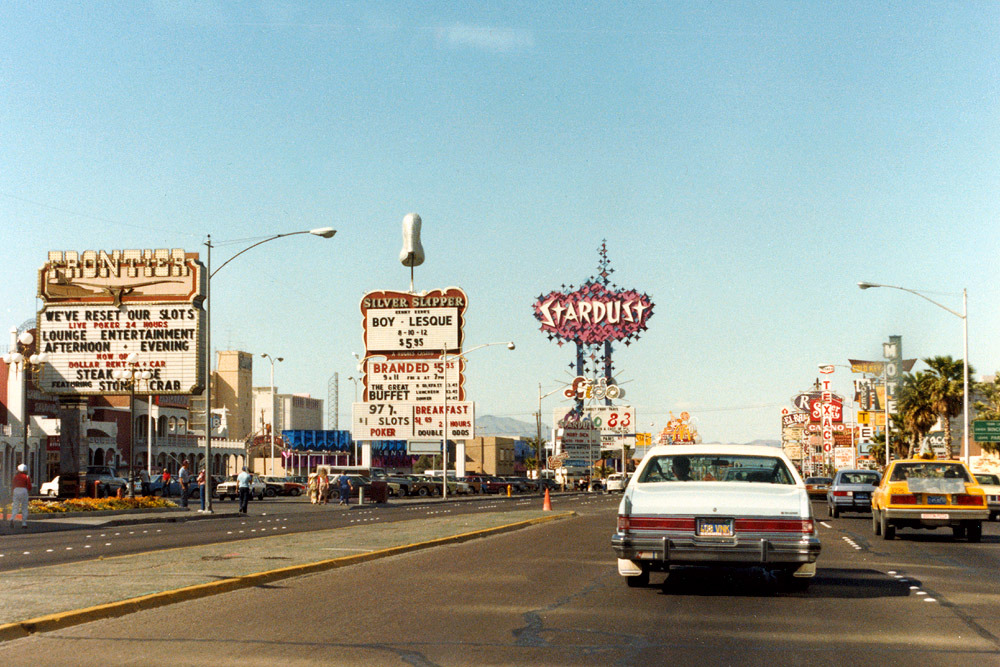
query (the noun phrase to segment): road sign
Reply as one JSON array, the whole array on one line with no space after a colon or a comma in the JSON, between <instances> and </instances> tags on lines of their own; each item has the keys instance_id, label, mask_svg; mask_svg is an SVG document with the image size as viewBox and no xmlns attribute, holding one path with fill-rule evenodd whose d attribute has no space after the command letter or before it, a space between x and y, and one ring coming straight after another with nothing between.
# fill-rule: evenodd
<instances>
[{"instance_id":1,"label":"road sign","mask_svg":"<svg viewBox=\"0 0 1000 667\"><path fill-rule=\"evenodd\" d=\"M352 436L354 440L364 441L379 440L421 440L441 439L443 435L444 406L424 403L406 402L366 402L352 404ZM449 402L447 406L448 414L448 439L472 439L475 435L474 402Z\"/></svg>"},{"instance_id":2,"label":"road sign","mask_svg":"<svg viewBox=\"0 0 1000 667\"><path fill-rule=\"evenodd\" d=\"M1000 442L1000 420L975 420L973 423L973 435L976 442Z\"/></svg>"}]
</instances>

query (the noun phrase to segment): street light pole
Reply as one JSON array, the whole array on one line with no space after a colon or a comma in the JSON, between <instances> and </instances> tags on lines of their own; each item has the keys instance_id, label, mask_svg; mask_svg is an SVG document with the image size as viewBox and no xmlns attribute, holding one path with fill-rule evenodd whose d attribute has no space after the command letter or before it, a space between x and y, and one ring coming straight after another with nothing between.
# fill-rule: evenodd
<instances>
[{"instance_id":1,"label":"street light pole","mask_svg":"<svg viewBox=\"0 0 1000 667\"><path fill-rule=\"evenodd\" d=\"M49 355L45 352L28 354L31 346L34 342L34 337L29 331L24 331L13 340L16 345L16 350L5 355L3 359L7 365L20 366L20 371L22 375L21 390L22 463L29 466L30 473L38 478L42 478L41 471L29 463L28 421L29 417L27 403L28 373L37 373L49 359ZM12 327L11 333L13 339L18 329ZM39 462L39 468L43 465Z\"/></svg>"},{"instance_id":2,"label":"street light pole","mask_svg":"<svg viewBox=\"0 0 1000 667\"><path fill-rule=\"evenodd\" d=\"M207 235L205 243L206 249L206 282L204 306L205 314L205 358L204 363L205 421L205 493L206 497L205 512L212 513L212 457L211 440L212 436L211 373L212 354L211 349L211 320L210 299L211 281L213 276L235 258L262 244L288 236L300 234L310 234L329 239L335 235L336 230L329 227L315 229L274 235L251 245L238 252L227 260L214 271L211 268L211 255L212 243L211 234Z\"/></svg>"},{"instance_id":3,"label":"street light pole","mask_svg":"<svg viewBox=\"0 0 1000 667\"><path fill-rule=\"evenodd\" d=\"M536 413L536 419L537 435L536 443L538 450L536 457L539 482L541 482L542 470L547 467L547 452L543 446L541 440L541 402L543 398L547 397L563 388L559 387L550 391L543 395L541 383L538 384L538 409ZM542 464L542 457L544 451L546 461L544 467Z\"/></svg>"},{"instance_id":4,"label":"street light pole","mask_svg":"<svg viewBox=\"0 0 1000 667\"><path fill-rule=\"evenodd\" d=\"M447 404L447 365L449 356L446 349L442 349L442 385L443 407L444 411L443 418L442 443L442 471L443 475L442 486L442 499L447 499L447 452L448 430L449 422ZM482 344L463 352L451 355L455 359L461 359L467 354L479 349L499 345L506 345L509 350L515 350L515 344L512 341L508 342L498 342Z\"/></svg>"},{"instance_id":5,"label":"street light pole","mask_svg":"<svg viewBox=\"0 0 1000 667\"><path fill-rule=\"evenodd\" d=\"M944 310L959 318L963 321L963 418L964 422L963 431L963 439L964 461L966 465L970 466L969 417L969 385L968 340L967 293L967 288L963 288L962 292L963 302L963 311L960 313L928 297L920 291L898 286L864 282L858 282L858 287L863 290L878 287L884 287L908 292L926 300ZM888 421L886 425L887 445L888 451Z\"/></svg>"},{"instance_id":6,"label":"street light pole","mask_svg":"<svg viewBox=\"0 0 1000 667\"><path fill-rule=\"evenodd\" d=\"M277 419L275 404L274 366L276 361L279 362L283 361L282 357L273 357L266 353L262 353L261 358L267 358L270 362L270 380L271 420L271 445L270 458L271 470L270 474L274 476L274 457L275 435Z\"/></svg>"}]
</instances>

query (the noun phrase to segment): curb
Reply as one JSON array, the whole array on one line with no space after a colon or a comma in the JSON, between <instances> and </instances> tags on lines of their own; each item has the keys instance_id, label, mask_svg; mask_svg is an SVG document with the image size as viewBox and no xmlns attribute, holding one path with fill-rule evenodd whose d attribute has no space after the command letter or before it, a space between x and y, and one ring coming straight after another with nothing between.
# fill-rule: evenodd
<instances>
[{"instance_id":1,"label":"curb","mask_svg":"<svg viewBox=\"0 0 1000 667\"><path fill-rule=\"evenodd\" d=\"M461 534L359 554L303 564L166 591L77 610L73 610L0 625L0 642L27 637L37 633L48 632L93 621L123 616L134 612L152 609L183 601L193 600L300 576L349 566L365 562L453 543L459 543L575 516L575 511L561 513Z\"/></svg>"}]
</instances>

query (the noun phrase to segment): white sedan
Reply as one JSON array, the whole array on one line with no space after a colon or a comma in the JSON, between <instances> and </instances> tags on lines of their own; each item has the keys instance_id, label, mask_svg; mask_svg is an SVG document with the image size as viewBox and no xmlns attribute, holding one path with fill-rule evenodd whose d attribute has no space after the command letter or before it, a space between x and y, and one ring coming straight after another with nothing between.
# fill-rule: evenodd
<instances>
[{"instance_id":1,"label":"white sedan","mask_svg":"<svg viewBox=\"0 0 1000 667\"><path fill-rule=\"evenodd\" d=\"M42 484L39 491L42 496L53 497L57 497L58 493L59 477L58 475L50 481Z\"/></svg>"},{"instance_id":2,"label":"white sedan","mask_svg":"<svg viewBox=\"0 0 1000 667\"><path fill-rule=\"evenodd\" d=\"M668 571L671 565L757 566L779 571L788 583L804 589L816 572L816 562L821 548L806 487L791 461L778 448L742 445L671 445L652 447L636 470L619 505L617 530L612 537L612 546L618 558L618 570L632 588L648 585L650 571Z\"/></svg>"}]
</instances>

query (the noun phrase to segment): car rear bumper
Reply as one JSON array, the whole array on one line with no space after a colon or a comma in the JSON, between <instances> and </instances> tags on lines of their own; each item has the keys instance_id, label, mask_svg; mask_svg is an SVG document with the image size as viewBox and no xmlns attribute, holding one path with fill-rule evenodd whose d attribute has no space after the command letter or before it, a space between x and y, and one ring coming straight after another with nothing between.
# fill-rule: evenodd
<instances>
[{"instance_id":1,"label":"car rear bumper","mask_svg":"<svg viewBox=\"0 0 1000 667\"><path fill-rule=\"evenodd\" d=\"M861 499L842 497L835 497L832 504L840 511L871 512L871 501L870 497Z\"/></svg>"},{"instance_id":2,"label":"car rear bumper","mask_svg":"<svg viewBox=\"0 0 1000 667\"><path fill-rule=\"evenodd\" d=\"M931 508L933 507L914 509L899 509L889 508L882 511L888 520L903 520L930 526L938 526L949 525L966 520L988 520L990 513L989 509L957 509L949 507Z\"/></svg>"},{"instance_id":3,"label":"car rear bumper","mask_svg":"<svg viewBox=\"0 0 1000 667\"><path fill-rule=\"evenodd\" d=\"M819 538L814 535L792 536L774 533L758 534L728 538L700 538L691 534L679 534L648 536L615 533L612 537L612 546L618 558L642 562L647 561L662 564L725 564L738 565L815 563L822 547Z\"/></svg>"}]
</instances>

